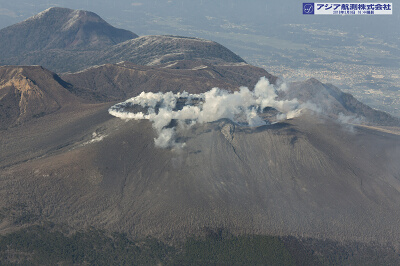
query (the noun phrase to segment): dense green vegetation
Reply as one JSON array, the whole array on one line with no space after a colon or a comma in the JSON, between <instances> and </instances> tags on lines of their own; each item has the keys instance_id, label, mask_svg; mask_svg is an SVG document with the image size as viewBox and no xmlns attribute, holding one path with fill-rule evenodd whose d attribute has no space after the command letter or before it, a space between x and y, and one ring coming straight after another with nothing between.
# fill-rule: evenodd
<instances>
[{"instance_id":1,"label":"dense green vegetation","mask_svg":"<svg viewBox=\"0 0 400 266\"><path fill-rule=\"evenodd\" d=\"M168 260L167 255L174 252L172 248L154 239L146 239L134 242L130 240L123 234L115 233L108 235L105 232L97 230L91 230L83 232L76 232L69 235L64 232L51 230L48 226L33 226L28 228L9 234L0 238L0 264L3 265L16 263L19 264L30 264L53 265L58 263L71 264L112 265L154 265Z\"/></svg>"},{"instance_id":2,"label":"dense green vegetation","mask_svg":"<svg viewBox=\"0 0 400 266\"><path fill-rule=\"evenodd\" d=\"M241 236L237 237L229 235L225 236L221 234L212 234L203 239L196 239L194 238L188 239L184 245L183 251L174 262L174 264L185 265L219 265L223 264L228 265L294 265L294 260L286 248L282 240L277 237L269 236Z\"/></svg>"},{"instance_id":3,"label":"dense green vegetation","mask_svg":"<svg viewBox=\"0 0 400 266\"><path fill-rule=\"evenodd\" d=\"M83 231L70 231L64 227L50 224L39 226L31 226L0 237L0 265L53 265L57 264L68 265L168 265L350 265L398 265L400 260L399 255L392 248L355 243L340 244L334 241L310 239L300 239L293 237L262 236L258 235L235 236L222 229L212 230L206 230L205 236L188 239L183 243L172 246L153 238L140 239L133 240L120 233L109 233L94 229Z\"/></svg>"}]
</instances>

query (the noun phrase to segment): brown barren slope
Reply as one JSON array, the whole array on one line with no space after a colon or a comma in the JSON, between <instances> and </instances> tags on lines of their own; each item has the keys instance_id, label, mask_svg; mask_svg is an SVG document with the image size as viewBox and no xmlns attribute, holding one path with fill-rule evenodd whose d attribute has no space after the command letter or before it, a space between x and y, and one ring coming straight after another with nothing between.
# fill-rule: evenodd
<instances>
[{"instance_id":1,"label":"brown barren slope","mask_svg":"<svg viewBox=\"0 0 400 266\"><path fill-rule=\"evenodd\" d=\"M64 106L72 105L78 103L79 99L77 98L66 89L67 84L63 81L55 74L39 66L0 66L0 128L2 129L42 116L55 112Z\"/></svg>"},{"instance_id":2,"label":"brown barren slope","mask_svg":"<svg viewBox=\"0 0 400 266\"><path fill-rule=\"evenodd\" d=\"M80 72L61 75L63 79L73 85L70 91L77 95L90 101L100 101L123 100L138 95L143 91L148 92L166 92L171 91L175 93L185 91L192 93L199 93L207 91L214 87L217 87L229 90L235 90L242 86L247 86L251 88L257 83L260 78L264 76L268 78L271 83L275 83L277 78L262 69L243 63L236 64L214 65L201 61L188 61L184 60L158 66L146 66L136 65L129 62L123 62L116 64L108 64L90 68Z\"/></svg>"},{"instance_id":3,"label":"brown barren slope","mask_svg":"<svg viewBox=\"0 0 400 266\"><path fill-rule=\"evenodd\" d=\"M47 220L79 227L93 226L114 231L122 231L136 236L183 237L197 233L205 227L215 228L224 227L236 233L295 235L342 240L372 241L398 243L399 239L397 221L400 217L400 171L397 159L400 155L400 136L364 128L356 128L353 133L335 123L305 116L282 123L252 129L235 125L226 120L200 125L178 132L179 140L185 140L187 145L183 150L176 151L154 147L155 132L148 121L122 121L107 114L105 106L98 106L87 111L79 111L76 117L67 112L54 113L33 123L23 124L20 129L31 133L28 141L22 143L14 138L13 131L2 135L4 142L25 154L40 141L50 149L33 155L29 160L16 160L11 149L5 149L6 161L0 166L1 182L1 207L15 210L16 215L26 215L33 222ZM2 230L8 230L14 226L10 217L2 222ZM42 127L48 127L48 136L44 139L39 133ZM68 138L58 137L62 131Z\"/></svg>"}]
</instances>

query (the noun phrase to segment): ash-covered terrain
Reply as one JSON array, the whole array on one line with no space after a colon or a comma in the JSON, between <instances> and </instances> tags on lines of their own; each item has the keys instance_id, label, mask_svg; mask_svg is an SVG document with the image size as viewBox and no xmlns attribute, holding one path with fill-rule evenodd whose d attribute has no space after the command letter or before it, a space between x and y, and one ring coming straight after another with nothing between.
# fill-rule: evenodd
<instances>
[{"instance_id":1,"label":"ash-covered terrain","mask_svg":"<svg viewBox=\"0 0 400 266\"><path fill-rule=\"evenodd\" d=\"M264 70L247 64L227 49L208 41L166 36L145 36L110 45L104 51L114 51L112 58L123 59L127 50L131 59L115 64L105 62L78 72L57 74L40 66L0 66L0 234L0 258L3 263L32 263L39 264L64 263L121 264L117 259L132 254L136 264L222 264L336 264L362 263L395 264L399 262L400 234L397 223L400 218L400 131L398 119L367 106L330 84L324 84L314 79L302 82L286 84ZM99 262L93 252L116 254ZM183 50L184 57L165 56L175 49ZM134 53L148 48L149 54L145 59ZM53 258L50 251L38 242L53 244ZM51 9L34 18L41 21ZM72 14L88 16L86 12L68 11ZM68 48L58 47L62 52L76 53ZM97 247L88 251L86 241ZM45 60L53 61L51 50ZM269 254L265 259L257 257L262 253ZM118 49L127 45L131 48L123 51ZM166 45L173 50L164 49L158 45ZM30 19L21 24L31 26ZM253 254L247 258L237 254ZM208 44L220 50L210 50ZM227 257L212 256L226 253Z\"/></svg>"}]
</instances>

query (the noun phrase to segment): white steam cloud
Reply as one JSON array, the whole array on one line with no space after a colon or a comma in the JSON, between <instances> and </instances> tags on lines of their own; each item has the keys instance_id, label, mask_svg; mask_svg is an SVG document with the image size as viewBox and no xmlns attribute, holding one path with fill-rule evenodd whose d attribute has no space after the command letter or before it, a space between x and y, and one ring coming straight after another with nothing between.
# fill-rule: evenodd
<instances>
[{"instance_id":1,"label":"white steam cloud","mask_svg":"<svg viewBox=\"0 0 400 266\"><path fill-rule=\"evenodd\" d=\"M275 118L279 120L289 119L298 116L303 106L298 103L297 99L289 100L278 100L277 91L286 89L285 85L276 88L269 83L268 79L262 77L255 86L252 92L246 87L240 87L239 91L231 92L217 88L212 88L211 90L201 94L190 94L186 92L173 94L172 92L162 93L142 92L141 94L126 101L115 105L109 109L109 113L114 116L124 119L147 119L151 121L157 133L155 140L155 145L162 148L167 148L171 147L178 148L183 147L186 143L177 143L175 137L177 128L182 128L189 127L197 123L202 123L215 121L224 118L229 119L238 124L255 127L271 123L262 117L263 110L268 107L274 108L281 113Z\"/></svg>"},{"instance_id":2,"label":"white steam cloud","mask_svg":"<svg viewBox=\"0 0 400 266\"><path fill-rule=\"evenodd\" d=\"M342 125L344 129L348 130L350 132L354 133L354 125L358 125L362 123L364 119L362 118L364 117L358 117L354 115L345 115L341 112L340 112L336 120L336 121Z\"/></svg>"}]
</instances>

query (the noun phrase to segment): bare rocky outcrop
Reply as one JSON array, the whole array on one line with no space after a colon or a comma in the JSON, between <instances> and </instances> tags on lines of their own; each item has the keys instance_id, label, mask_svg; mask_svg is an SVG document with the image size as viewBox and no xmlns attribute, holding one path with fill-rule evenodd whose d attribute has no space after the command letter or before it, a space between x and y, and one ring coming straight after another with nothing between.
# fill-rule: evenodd
<instances>
[{"instance_id":1,"label":"bare rocky outcrop","mask_svg":"<svg viewBox=\"0 0 400 266\"><path fill-rule=\"evenodd\" d=\"M25 122L38 117L55 112L64 106L71 105L80 101L66 89L67 84L63 81L55 74L39 66L27 66L23 67L11 66L1 66L0 70L0 127L2 129Z\"/></svg>"}]
</instances>

